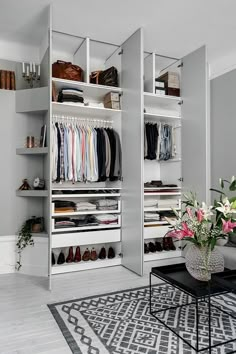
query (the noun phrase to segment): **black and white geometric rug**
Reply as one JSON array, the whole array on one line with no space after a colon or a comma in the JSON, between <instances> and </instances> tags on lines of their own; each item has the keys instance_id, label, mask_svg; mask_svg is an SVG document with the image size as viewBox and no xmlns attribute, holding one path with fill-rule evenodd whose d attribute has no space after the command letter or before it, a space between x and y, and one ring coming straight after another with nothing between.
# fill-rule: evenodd
<instances>
[{"instance_id":1,"label":"black and white geometric rug","mask_svg":"<svg viewBox=\"0 0 236 354\"><path fill-rule=\"evenodd\" d=\"M78 354L191 354L196 352L149 314L149 286L101 295L47 305L48 306L69 346L72 353ZM171 310L159 314L160 318L195 346L196 341L195 306L187 306L180 309ZM212 308L212 331L213 343L221 342L229 339L236 338L236 320L213 307ZM190 302L192 298L167 284L162 284L153 287L153 304L156 309L164 309L172 305ZM207 307L202 303L199 313L200 317L200 331L201 345L208 346L208 322ZM225 294L211 300L230 313L236 312L236 297L232 294ZM217 354L236 353L236 344L230 343L214 349L210 353ZM203 351L204 354L210 351Z\"/></svg>"}]
</instances>

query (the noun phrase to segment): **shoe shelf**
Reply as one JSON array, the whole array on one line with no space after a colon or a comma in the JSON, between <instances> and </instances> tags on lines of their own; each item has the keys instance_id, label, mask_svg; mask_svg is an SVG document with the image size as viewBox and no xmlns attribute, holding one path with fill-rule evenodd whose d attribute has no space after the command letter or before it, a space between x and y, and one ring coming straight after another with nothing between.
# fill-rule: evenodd
<instances>
[{"instance_id":1,"label":"shoe shelf","mask_svg":"<svg viewBox=\"0 0 236 354\"><path fill-rule=\"evenodd\" d=\"M96 101L100 101L102 102L105 95L109 92L116 92L121 93L122 89L119 87L108 86L102 85L92 84L83 82L68 80L56 78L51 78L54 83L57 91L61 90L62 89L67 88L83 90L83 94L84 98L88 98L92 99Z\"/></svg>"},{"instance_id":2,"label":"shoe shelf","mask_svg":"<svg viewBox=\"0 0 236 354\"><path fill-rule=\"evenodd\" d=\"M80 193L82 194L52 194L52 199L65 199L74 198L72 199L79 198L97 198L114 197L119 197L122 195L119 193L93 193L89 194L83 193L85 194Z\"/></svg>"},{"instance_id":3,"label":"shoe shelf","mask_svg":"<svg viewBox=\"0 0 236 354\"><path fill-rule=\"evenodd\" d=\"M157 208L153 207L144 207L144 211L146 212L167 211L172 211L174 209L177 211L182 210L178 207L172 206L174 207L165 207L161 208L155 207Z\"/></svg>"},{"instance_id":4,"label":"shoe shelf","mask_svg":"<svg viewBox=\"0 0 236 354\"><path fill-rule=\"evenodd\" d=\"M160 114L152 112L145 112L144 114L144 118L150 120L154 120L166 122L170 122L179 121L181 118L182 117L178 115L164 114Z\"/></svg>"},{"instance_id":5,"label":"shoe shelf","mask_svg":"<svg viewBox=\"0 0 236 354\"><path fill-rule=\"evenodd\" d=\"M78 263L65 263L61 265L56 265L52 266L52 271L51 269L52 274L58 274L76 271L79 271L92 269L103 268L108 267L121 265L121 257L116 256L118 257L116 257L112 259L106 259L102 260L98 259L95 261L90 260L88 261L82 261Z\"/></svg>"},{"instance_id":6,"label":"shoe shelf","mask_svg":"<svg viewBox=\"0 0 236 354\"><path fill-rule=\"evenodd\" d=\"M36 148L17 148L16 150L16 154L19 155L44 155L48 153L48 147L40 147Z\"/></svg>"},{"instance_id":7,"label":"shoe shelf","mask_svg":"<svg viewBox=\"0 0 236 354\"><path fill-rule=\"evenodd\" d=\"M115 118L115 116L120 115L121 111L122 110L118 110L101 107L88 106L82 105L84 106L74 103L66 103L52 102L52 110L54 114L79 114L81 118L101 118L105 119L110 118Z\"/></svg>"},{"instance_id":8,"label":"shoe shelf","mask_svg":"<svg viewBox=\"0 0 236 354\"><path fill-rule=\"evenodd\" d=\"M144 230L144 240L156 238L163 238L168 231L170 231L170 230L168 225L161 225L163 226L145 227Z\"/></svg>"},{"instance_id":9,"label":"shoe shelf","mask_svg":"<svg viewBox=\"0 0 236 354\"><path fill-rule=\"evenodd\" d=\"M46 190L17 190L16 193L17 196L22 197L47 197L48 195L48 191Z\"/></svg>"},{"instance_id":10,"label":"shoe shelf","mask_svg":"<svg viewBox=\"0 0 236 354\"><path fill-rule=\"evenodd\" d=\"M154 261L171 258L175 258L182 257L182 251L178 250L172 251L166 251L162 250L164 251L159 252L144 254L144 262L153 261Z\"/></svg>"},{"instance_id":11,"label":"shoe shelf","mask_svg":"<svg viewBox=\"0 0 236 354\"><path fill-rule=\"evenodd\" d=\"M80 245L80 246L87 245L93 245L98 244L109 243L120 242L121 240L121 233L120 229L102 229L104 230L99 230L99 234L95 231L78 232L70 233L66 233L52 234L51 240L52 246L52 248L57 248L73 246Z\"/></svg>"}]
</instances>

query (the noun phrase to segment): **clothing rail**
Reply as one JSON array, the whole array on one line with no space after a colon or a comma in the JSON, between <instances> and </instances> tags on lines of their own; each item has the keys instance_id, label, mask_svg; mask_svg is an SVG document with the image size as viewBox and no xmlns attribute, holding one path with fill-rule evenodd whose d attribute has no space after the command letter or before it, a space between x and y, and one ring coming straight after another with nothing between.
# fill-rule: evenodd
<instances>
[{"instance_id":1,"label":"clothing rail","mask_svg":"<svg viewBox=\"0 0 236 354\"><path fill-rule=\"evenodd\" d=\"M94 119L86 118L82 118L74 116L62 115L53 114L52 117L52 121L54 122L59 120L62 121L70 121L77 122L88 123L92 123L96 125L96 124L100 126L103 124L110 125L112 125L113 121L111 120Z\"/></svg>"}]
</instances>

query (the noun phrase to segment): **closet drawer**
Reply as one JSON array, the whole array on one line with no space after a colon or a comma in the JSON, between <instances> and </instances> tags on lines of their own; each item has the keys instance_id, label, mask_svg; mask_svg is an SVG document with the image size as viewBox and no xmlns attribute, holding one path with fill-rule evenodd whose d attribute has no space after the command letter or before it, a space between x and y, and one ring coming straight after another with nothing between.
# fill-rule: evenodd
<instances>
[{"instance_id":1,"label":"closet drawer","mask_svg":"<svg viewBox=\"0 0 236 354\"><path fill-rule=\"evenodd\" d=\"M153 227L145 227L144 230L144 239L155 238L159 238L164 237L167 232L170 231L170 230L169 226L155 226Z\"/></svg>"},{"instance_id":2,"label":"closet drawer","mask_svg":"<svg viewBox=\"0 0 236 354\"><path fill-rule=\"evenodd\" d=\"M109 230L89 231L83 232L67 233L53 234L52 237L52 248L57 248L73 246L79 245L80 246L85 245L100 244L116 242L120 242L121 240L121 230L119 229L113 229Z\"/></svg>"},{"instance_id":3,"label":"closet drawer","mask_svg":"<svg viewBox=\"0 0 236 354\"><path fill-rule=\"evenodd\" d=\"M90 215L109 214L116 214L121 212L121 202L122 201L118 200L118 205L117 209L113 210L92 210L78 211L70 212L56 213L55 210L55 203L51 203L51 208L52 216L54 217L58 216L58 217L63 216L67 216L86 215Z\"/></svg>"}]
</instances>

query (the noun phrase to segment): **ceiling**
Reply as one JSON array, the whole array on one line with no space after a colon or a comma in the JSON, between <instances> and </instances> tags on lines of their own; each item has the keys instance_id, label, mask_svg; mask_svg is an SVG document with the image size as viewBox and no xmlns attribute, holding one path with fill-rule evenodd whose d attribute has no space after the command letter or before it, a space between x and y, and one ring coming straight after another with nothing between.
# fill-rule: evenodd
<instances>
[{"instance_id":1,"label":"ceiling","mask_svg":"<svg viewBox=\"0 0 236 354\"><path fill-rule=\"evenodd\" d=\"M46 5L53 3L53 29L81 36L87 36L94 39L120 44L124 41L139 27L144 27L144 36L145 50L179 58L192 51L204 44L208 46L208 53L209 63L213 65L218 62L224 63L236 61L236 47L235 43L236 31L235 15L236 11L236 0L230 0L127 0L51 0L22 0L18 1L12 0L0 0L0 39L26 42L35 44L42 36L42 15Z\"/></svg>"}]
</instances>

